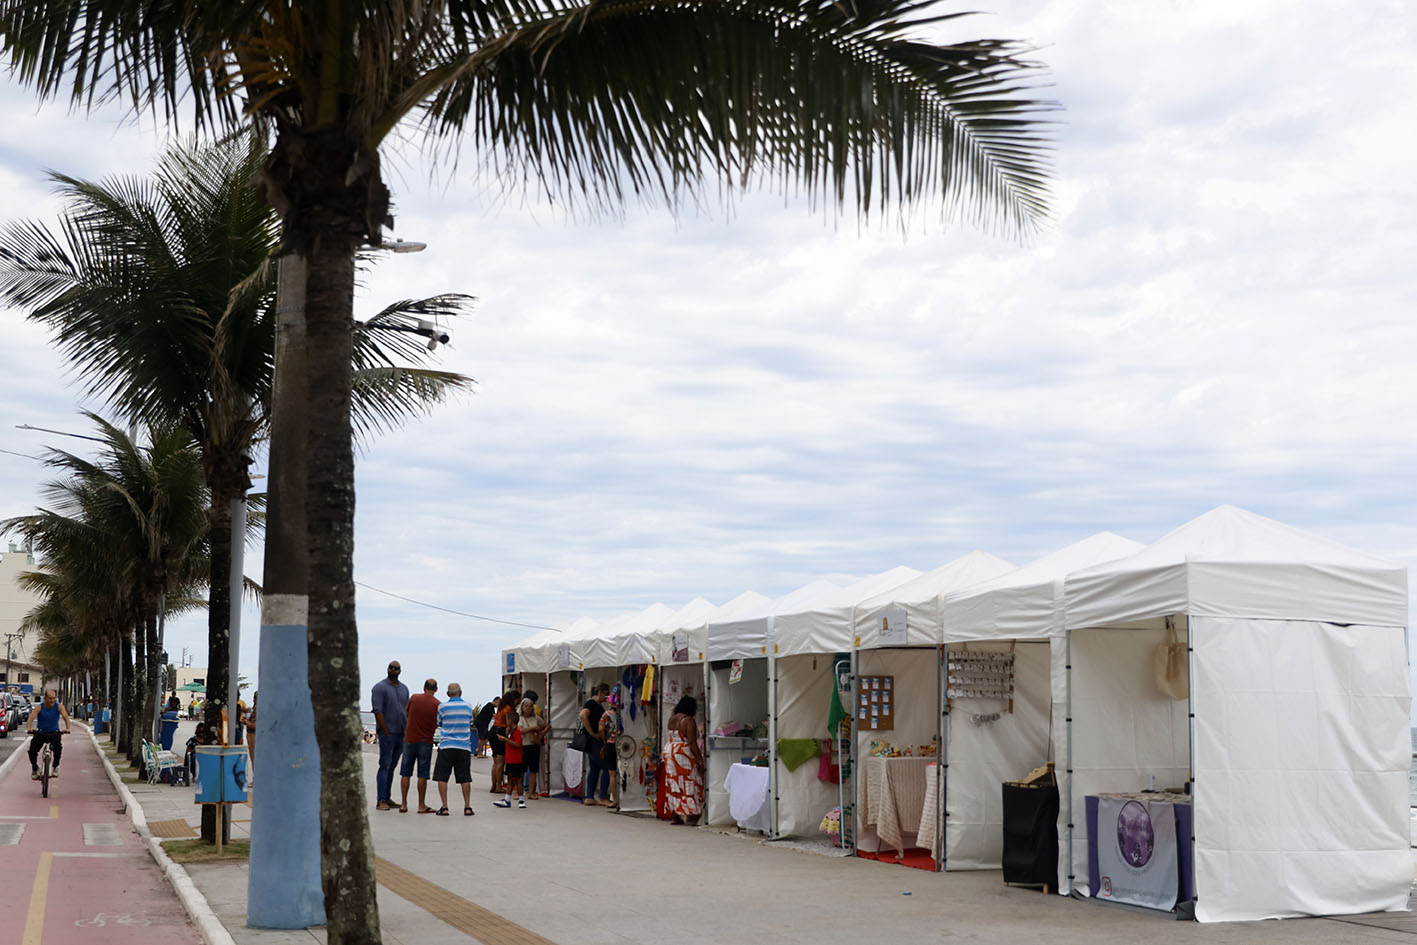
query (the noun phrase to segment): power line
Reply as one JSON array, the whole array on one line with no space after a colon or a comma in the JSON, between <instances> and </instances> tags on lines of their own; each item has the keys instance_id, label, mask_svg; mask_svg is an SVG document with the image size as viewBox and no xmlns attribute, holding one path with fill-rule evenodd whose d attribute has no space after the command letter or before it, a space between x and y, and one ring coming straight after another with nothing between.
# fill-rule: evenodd
<instances>
[{"instance_id":1,"label":"power line","mask_svg":"<svg viewBox=\"0 0 1417 945\"><path fill-rule=\"evenodd\" d=\"M558 628L528 624L459 611L414 599L361 582L355 581L356 585L417 605L468 618L538 630L550 630L554 632L563 632Z\"/></svg>"}]
</instances>

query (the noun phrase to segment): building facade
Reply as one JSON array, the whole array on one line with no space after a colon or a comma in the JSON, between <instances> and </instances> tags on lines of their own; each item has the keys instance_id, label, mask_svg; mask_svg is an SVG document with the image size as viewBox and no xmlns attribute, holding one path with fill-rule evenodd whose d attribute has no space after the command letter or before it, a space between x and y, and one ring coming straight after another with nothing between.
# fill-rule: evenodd
<instances>
[{"instance_id":1,"label":"building facade","mask_svg":"<svg viewBox=\"0 0 1417 945\"><path fill-rule=\"evenodd\" d=\"M39 595L20 587L18 578L23 572L37 569L33 554L10 543L7 551L0 553L0 656L0 681L8 690L28 693L41 692L44 686L43 669L33 661L33 652L38 642L38 634L34 632L24 633L20 628L25 617L40 601Z\"/></svg>"}]
</instances>

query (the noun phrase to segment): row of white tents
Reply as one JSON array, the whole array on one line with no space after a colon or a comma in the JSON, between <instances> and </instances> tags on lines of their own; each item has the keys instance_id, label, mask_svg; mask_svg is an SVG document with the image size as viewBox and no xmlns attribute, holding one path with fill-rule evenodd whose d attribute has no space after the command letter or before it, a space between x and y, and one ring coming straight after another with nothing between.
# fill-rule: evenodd
<instances>
[{"instance_id":1,"label":"row of white tents","mask_svg":"<svg viewBox=\"0 0 1417 945\"><path fill-rule=\"evenodd\" d=\"M506 682L543 690L553 725L549 763L553 791L573 790L577 767L564 758L586 693L596 682L622 682L627 668L653 666L663 711L622 713L630 736L661 745L663 719L680 693L698 696L709 745L707 823L733 823L724 781L731 764L762 750L770 757L767 807L755 824L772 838L815 837L824 814L840 804L849 848L877 843L858 803L870 742L883 737L898 746L938 745L936 823L920 823L936 865L945 869L998 869L1003 851L1001 784L1054 761L1061 803L1058 818L1058 892L1089 893L1086 796L1182 785L1192 794L1194 915L1203 921L1406 910L1413 869L1409 833L1409 711L1406 568L1236 508L1222 505L1147 546L1103 532L1019 568L979 550L926 573L900 567L845 587L819 580L773 601L750 591L719 607L699 598L676 611L660 604L603 622L586 619L532 637L503 652ZM826 723L834 686L857 726L854 739L825 743L848 777L839 785L820 779L816 763L789 769L778 750L779 739L829 738ZM949 691L951 655L1008 653L1010 700ZM889 675L894 681L893 729L875 732L859 719L855 679ZM725 724L764 722L767 738L714 736ZM1169 645L1176 658L1170 688L1158 684L1155 660Z\"/></svg>"}]
</instances>

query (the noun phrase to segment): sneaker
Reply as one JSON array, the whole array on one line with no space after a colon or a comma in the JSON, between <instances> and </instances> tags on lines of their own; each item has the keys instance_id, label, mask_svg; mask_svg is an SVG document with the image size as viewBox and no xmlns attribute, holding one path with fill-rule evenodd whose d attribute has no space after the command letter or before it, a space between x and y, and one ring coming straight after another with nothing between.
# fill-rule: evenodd
<instances>
[{"instance_id":1,"label":"sneaker","mask_svg":"<svg viewBox=\"0 0 1417 945\"><path fill-rule=\"evenodd\" d=\"M519 798L517 807L520 809L526 809L527 805L524 799Z\"/></svg>"},{"instance_id":2,"label":"sneaker","mask_svg":"<svg viewBox=\"0 0 1417 945\"><path fill-rule=\"evenodd\" d=\"M51 779L58 779L60 772L58 767L54 767L51 771L50 775Z\"/></svg>"},{"instance_id":3,"label":"sneaker","mask_svg":"<svg viewBox=\"0 0 1417 945\"><path fill-rule=\"evenodd\" d=\"M511 807L511 801L505 798L494 802L493 806L506 809Z\"/></svg>"},{"instance_id":4,"label":"sneaker","mask_svg":"<svg viewBox=\"0 0 1417 945\"><path fill-rule=\"evenodd\" d=\"M40 779L40 773L36 770L32 771L31 778L36 781Z\"/></svg>"}]
</instances>

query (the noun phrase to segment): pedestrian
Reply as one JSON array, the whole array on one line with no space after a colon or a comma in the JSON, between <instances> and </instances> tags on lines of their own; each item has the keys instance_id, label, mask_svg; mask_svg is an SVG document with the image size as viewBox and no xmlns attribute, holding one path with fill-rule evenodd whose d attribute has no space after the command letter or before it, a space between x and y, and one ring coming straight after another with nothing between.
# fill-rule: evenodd
<instances>
[{"instance_id":1,"label":"pedestrian","mask_svg":"<svg viewBox=\"0 0 1417 945\"><path fill-rule=\"evenodd\" d=\"M534 699L535 693L526 693L523 697L519 714L518 726L522 737L522 751L524 771L524 794L529 797L537 797L542 750L549 724L542 715L538 714Z\"/></svg>"},{"instance_id":2,"label":"pedestrian","mask_svg":"<svg viewBox=\"0 0 1417 945\"><path fill-rule=\"evenodd\" d=\"M169 699L164 711L160 717L161 724L159 739L161 748L166 751L172 751L176 731L179 721L179 701L174 697Z\"/></svg>"},{"instance_id":3,"label":"pedestrian","mask_svg":"<svg viewBox=\"0 0 1417 945\"><path fill-rule=\"evenodd\" d=\"M248 767L253 767L257 721L258 699L259 693L253 693L253 700L250 709L246 715L246 742L248 757ZM248 787L250 778L248 773Z\"/></svg>"},{"instance_id":4,"label":"pedestrian","mask_svg":"<svg viewBox=\"0 0 1417 945\"><path fill-rule=\"evenodd\" d=\"M246 717L248 710L246 703L238 696L236 710L236 722L234 740L234 744L238 746L243 745L243 739L246 727Z\"/></svg>"},{"instance_id":5,"label":"pedestrian","mask_svg":"<svg viewBox=\"0 0 1417 945\"><path fill-rule=\"evenodd\" d=\"M587 773L584 782L583 805L588 806L609 806L609 772L604 766L602 756L601 723L605 710L604 704L610 692L610 686L603 683L594 687L591 695L579 713L579 721L587 737L587 745L584 751Z\"/></svg>"},{"instance_id":6,"label":"pedestrian","mask_svg":"<svg viewBox=\"0 0 1417 945\"><path fill-rule=\"evenodd\" d=\"M521 712L514 708L508 715L508 734L505 741L505 789L503 799L493 805L503 809L512 807L512 799L516 798L518 809L526 809L526 803L522 791L522 776L524 771L523 748L523 731L519 726ZM524 701L517 704L519 708L526 708L530 704Z\"/></svg>"},{"instance_id":7,"label":"pedestrian","mask_svg":"<svg viewBox=\"0 0 1417 945\"><path fill-rule=\"evenodd\" d=\"M470 740L473 717L471 707L461 697L463 688L457 683L450 683L447 689L448 700L437 708L437 721L443 732L443 737L439 745L437 761L434 770L434 779L437 783L440 800L439 816L449 816L447 783L450 775L455 778L461 789L464 802L464 816L474 816L471 804L471 776L470 772L471 746Z\"/></svg>"},{"instance_id":8,"label":"pedestrian","mask_svg":"<svg viewBox=\"0 0 1417 945\"><path fill-rule=\"evenodd\" d=\"M400 813L407 813L410 779L417 767L418 814L435 812L426 803L427 786L434 745L434 734L439 722L440 700L435 696L439 686L435 678L428 678L424 684L423 691L411 697L406 708L407 720L402 755Z\"/></svg>"},{"instance_id":9,"label":"pedestrian","mask_svg":"<svg viewBox=\"0 0 1417 945\"><path fill-rule=\"evenodd\" d=\"M399 682L401 667L398 661L391 661L387 668L387 677L373 687L371 695L379 743L379 760L376 778L376 809L385 811L393 809L391 790L394 773L401 759L406 722L406 709L410 696L407 687Z\"/></svg>"},{"instance_id":10,"label":"pedestrian","mask_svg":"<svg viewBox=\"0 0 1417 945\"><path fill-rule=\"evenodd\" d=\"M503 696L489 732L492 743L493 760L492 773L492 793L506 793L506 788L503 782L506 738L509 733L509 718L514 712L521 697L519 691L509 690Z\"/></svg>"},{"instance_id":11,"label":"pedestrian","mask_svg":"<svg viewBox=\"0 0 1417 945\"><path fill-rule=\"evenodd\" d=\"M623 730L619 714L619 707L612 702L607 702L604 713L601 718L601 756L602 764L608 775L610 790L610 798L608 806L613 810L619 810L619 776L616 751L616 743L619 735Z\"/></svg>"},{"instance_id":12,"label":"pedestrian","mask_svg":"<svg viewBox=\"0 0 1417 945\"><path fill-rule=\"evenodd\" d=\"M500 706L501 696L496 696L488 702L481 706L477 713L474 724L481 744L487 747L489 755L492 750L490 741L489 730L493 720Z\"/></svg>"}]
</instances>

